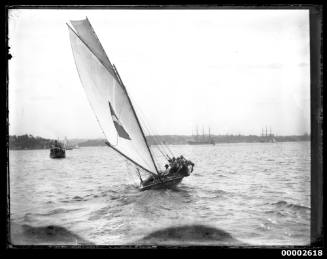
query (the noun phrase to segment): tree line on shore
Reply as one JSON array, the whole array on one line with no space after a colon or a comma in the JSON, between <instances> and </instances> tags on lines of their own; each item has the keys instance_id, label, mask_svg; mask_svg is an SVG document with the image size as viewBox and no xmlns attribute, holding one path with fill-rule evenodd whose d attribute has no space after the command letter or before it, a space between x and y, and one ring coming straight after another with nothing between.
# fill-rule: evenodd
<instances>
[{"instance_id":1,"label":"tree line on shore","mask_svg":"<svg viewBox=\"0 0 327 259\"><path fill-rule=\"evenodd\" d=\"M15 136L17 135L9 136L9 149L19 150L24 149L48 149L53 144L55 140L50 139L46 139L41 137L25 134L26 135Z\"/></svg>"},{"instance_id":2,"label":"tree line on shore","mask_svg":"<svg viewBox=\"0 0 327 259\"><path fill-rule=\"evenodd\" d=\"M26 135L15 136L17 135L9 136L9 149L17 150L28 149L49 149L55 140L53 139L48 139L36 136L30 135L24 134ZM161 143L169 145L179 145L188 144L188 140L189 141L195 140L193 136L179 135L156 135L151 136L147 136L147 141L150 145L154 145L158 143ZM210 138L212 140L216 143L248 143L263 142L262 136L250 135L211 135ZM278 142L310 141L310 135L306 134L301 135L287 136L280 136L274 137L277 143ZM106 146L105 139L93 139L85 140L80 139L78 143L79 147L94 146Z\"/></svg>"}]
</instances>

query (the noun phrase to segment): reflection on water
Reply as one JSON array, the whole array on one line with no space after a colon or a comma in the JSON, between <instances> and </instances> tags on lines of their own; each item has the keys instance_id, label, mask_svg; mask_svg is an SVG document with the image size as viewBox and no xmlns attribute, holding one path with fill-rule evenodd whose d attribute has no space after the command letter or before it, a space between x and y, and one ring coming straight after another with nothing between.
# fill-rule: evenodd
<instances>
[{"instance_id":1,"label":"reflection on water","mask_svg":"<svg viewBox=\"0 0 327 259\"><path fill-rule=\"evenodd\" d=\"M224 144L212 146L170 146L175 154L182 154L196 164L194 173L188 177L174 190L152 190L141 192L137 189L134 176L123 159L107 147L91 147L67 151L66 159L59 160L49 159L49 150L10 151L10 189L11 221L16 230L11 234L13 243L68 243L92 243L100 245L115 245L156 242L168 244L170 239L176 240L176 235L166 235L172 227L177 228L186 243L185 235L192 229L199 233L209 227L218 230L208 235L220 240L218 233L227 233L232 238L216 244L235 244L239 242L254 245L304 245L309 243L310 221L310 142L300 142L298 143L280 143ZM211 244L212 240L205 239L203 235L192 235L188 243ZM55 228L55 232L47 232L50 225ZM22 233L20 239L15 233Z\"/></svg>"}]
</instances>

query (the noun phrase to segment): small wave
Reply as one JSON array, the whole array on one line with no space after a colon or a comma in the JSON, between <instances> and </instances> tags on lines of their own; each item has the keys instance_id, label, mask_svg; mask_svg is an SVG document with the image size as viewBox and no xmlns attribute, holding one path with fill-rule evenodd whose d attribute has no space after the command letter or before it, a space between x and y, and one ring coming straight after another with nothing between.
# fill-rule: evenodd
<instances>
[{"instance_id":1,"label":"small wave","mask_svg":"<svg viewBox=\"0 0 327 259\"><path fill-rule=\"evenodd\" d=\"M264 212L267 214L273 214L281 217L285 217L286 215L283 213L279 211L269 210Z\"/></svg>"},{"instance_id":2,"label":"small wave","mask_svg":"<svg viewBox=\"0 0 327 259\"><path fill-rule=\"evenodd\" d=\"M74 198L73 196L73 200L78 201L84 201L84 199L83 198L79 196L75 196Z\"/></svg>"},{"instance_id":3,"label":"small wave","mask_svg":"<svg viewBox=\"0 0 327 259\"><path fill-rule=\"evenodd\" d=\"M31 216L50 216L58 214L67 213L74 211L82 210L78 208L76 209L69 209L57 208L59 209L55 209L45 213L27 213L24 215L24 219L26 219L28 221Z\"/></svg>"},{"instance_id":4,"label":"small wave","mask_svg":"<svg viewBox=\"0 0 327 259\"><path fill-rule=\"evenodd\" d=\"M76 209L69 209L57 208L59 209L55 209L51 211L46 214L43 215L50 215L48 216L58 214L67 213L75 211L77 211L82 210L78 208Z\"/></svg>"},{"instance_id":5,"label":"small wave","mask_svg":"<svg viewBox=\"0 0 327 259\"><path fill-rule=\"evenodd\" d=\"M72 197L74 198L66 197L66 199L62 200L61 201L61 202L66 203L76 202L87 201L93 198L97 198L95 196L97 195L86 195L85 197L77 196Z\"/></svg>"},{"instance_id":6,"label":"small wave","mask_svg":"<svg viewBox=\"0 0 327 259\"><path fill-rule=\"evenodd\" d=\"M229 192L222 190L215 190L214 192L217 194L223 194L221 195L230 194Z\"/></svg>"},{"instance_id":7,"label":"small wave","mask_svg":"<svg viewBox=\"0 0 327 259\"><path fill-rule=\"evenodd\" d=\"M233 196L234 195L230 192L228 192L223 190L217 189L219 190L212 190L208 191L208 193L213 195L213 198L224 198Z\"/></svg>"},{"instance_id":8,"label":"small wave","mask_svg":"<svg viewBox=\"0 0 327 259\"><path fill-rule=\"evenodd\" d=\"M114 217L112 216L115 214L111 213L108 212L112 212L112 206L107 206L102 208L101 208L92 212L89 216L88 220L95 221L93 220L97 220L106 216L107 218L109 213L109 217Z\"/></svg>"},{"instance_id":9,"label":"small wave","mask_svg":"<svg viewBox=\"0 0 327 259\"><path fill-rule=\"evenodd\" d=\"M291 208L291 209L303 211L303 210L307 211L312 209L309 207L308 207L301 205L290 203L287 202L282 200L283 201L279 201L275 203L272 203L272 205L274 205L278 207L285 208Z\"/></svg>"}]
</instances>

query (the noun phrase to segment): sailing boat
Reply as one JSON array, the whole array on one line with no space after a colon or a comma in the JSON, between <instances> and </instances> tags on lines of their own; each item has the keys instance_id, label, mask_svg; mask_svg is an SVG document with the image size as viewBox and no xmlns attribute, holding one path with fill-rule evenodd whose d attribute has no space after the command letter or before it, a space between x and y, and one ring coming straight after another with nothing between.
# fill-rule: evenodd
<instances>
[{"instance_id":1,"label":"sailing boat","mask_svg":"<svg viewBox=\"0 0 327 259\"><path fill-rule=\"evenodd\" d=\"M211 138L210 133L210 127L209 130L209 134L207 138L206 139L204 132L204 128L203 130L203 134L201 139L198 133L198 129L197 128L196 132L197 133L194 140L188 141L188 144L191 145L215 145L215 143L213 139Z\"/></svg>"},{"instance_id":2,"label":"sailing boat","mask_svg":"<svg viewBox=\"0 0 327 259\"><path fill-rule=\"evenodd\" d=\"M171 157L167 154L164 155L168 162L165 166L165 171L159 170L147 141L143 130L128 94L125 86L115 66L111 63L104 50L87 17L85 20L71 21L71 27L67 22L72 50L76 66L81 82L100 127L106 139L106 144L115 151L132 163L140 180L140 189L142 190L174 187L181 182L184 177L189 176L193 169L194 164L190 161L182 157L177 158ZM147 179L143 180L144 176L146 173Z\"/></svg>"},{"instance_id":3,"label":"sailing boat","mask_svg":"<svg viewBox=\"0 0 327 259\"><path fill-rule=\"evenodd\" d=\"M72 150L75 148L73 146L69 144L67 137L65 137L65 149L68 150Z\"/></svg>"}]
</instances>

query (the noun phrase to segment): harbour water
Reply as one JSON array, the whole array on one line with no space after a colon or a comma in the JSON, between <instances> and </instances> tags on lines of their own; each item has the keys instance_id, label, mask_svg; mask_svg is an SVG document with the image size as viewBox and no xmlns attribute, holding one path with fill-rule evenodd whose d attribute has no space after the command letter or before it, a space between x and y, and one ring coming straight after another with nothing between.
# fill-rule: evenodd
<instances>
[{"instance_id":1,"label":"harbour water","mask_svg":"<svg viewBox=\"0 0 327 259\"><path fill-rule=\"evenodd\" d=\"M11 242L15 244L42 245L88 244L105 245L143 244L142 240L156 231L171 227L198 225L210 227L223 231L239 242L253 246L290 245L305 245L310 243L310 142L286 142L282 143L249 143L206 145L200 146L183 145L169 146L175 155L182 155L195 163L194 171L190 177L186 177L175 190L150 190L141 192L136 188L137 178L125 160L108 147L87 147L66 151L66 159L50 159L48 150L17 150L9 152L10 202ZM222 245L224 240L209 242L196 235L192 240L192 244L208 245ZM180 244L189 244L185 238ZM155 242L160 243L160 239Z\"/></svg>"}]
</instances>

